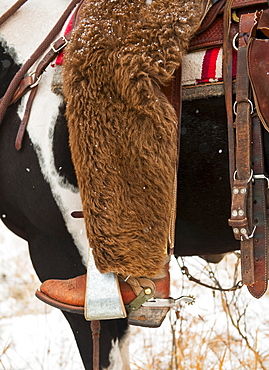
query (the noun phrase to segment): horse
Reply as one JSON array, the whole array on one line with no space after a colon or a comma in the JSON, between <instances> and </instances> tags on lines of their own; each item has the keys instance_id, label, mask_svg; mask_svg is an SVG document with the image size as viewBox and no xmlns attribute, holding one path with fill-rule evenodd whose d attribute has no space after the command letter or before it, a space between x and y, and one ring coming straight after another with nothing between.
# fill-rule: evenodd
<instances>
[{"instance_id":1,"label":"horse","mask_svg":"<svg viewBox=\"0 0 269 370\"><path fill-rule=\"evenodd\" d=\"M50 279L66 279L85 274L88 256L87 238L83 219L71 217L72 211L81 209L81 201L76 177L68 143L68 133L65 115L65 104L61 94L56 94L51 88L54 77L54 67L50 64L39 83L38 92L34 100L22 147L18 152L15 147L15 141L26 102L26 96L8 108L0 128L0 171L1 175L0 190L0 212L3 223L14 233L28 242L31 261L41 282ZM177 215L175 229L175 256L199 256L218 255L240 249L239 241L235 240L227 219L229 218L231 197L230 192L227 138L227 120L223 96L184 101L182 108L182 119L180 153L180 160L178 166L178 182ZM24 5L0 30L0 96L3 96L12 78L26 59L44 37L54 19L58 17L66 6L66 0L57 1L49 0L44 5L35 0L35 6L30 2ZM128 343L128 319L102 320L100 343L101 353L100 368L112 370L126 370L130 368L125 354ZM88 321L81 315L63 312L74 334L85 369L92 369L92 338ZM265 165L268 171L269 161L269 134L264 130ZM8 0L1 3L1 12L11 5ZM14 28L23 30L15 33ZM42 27L39 21L42 13Z\"/></svg>"},{"instance_id":2,"label":"horse","mask_svg":"<svg viewBox=\"0 0 269 370\"><path fill-rule=\"evenodd\" d=\"M80 205L76 200L78 193L70 155L63 152L69 153L66 126L64 116L64 108L62 100L45 88L48 92L45 112L40 116L39 102L32 110L32 119L35 111L39 117L34 121L37 125L34 130L39 136L40 130L43 125L41 117L52 124L43 138L47 135L48 143L43 142L44 148L50 155L45 159L39 150L40 144L36 142L27 134L21 153L16 152L11 137L16 131L19 120L20 103L16 104L8 111L3 122L2 133L3 145L7 145L4 150L1 160L3 172L7 175L6 180L2 184L1 217L5 225L13 232L27 241L29 245L29 252L35 270L41 281L51 278L66 278L85 273L85 266L87 259L87 244L85 240L84 228L80 220L75 220L76 235L71 236L63 217L63 211L66 215ZM122 360L120 354L124 349L124 344L127 339L128 326L126 320L102 321L101 338L102 357L100 366L105 369L117 369ZM89 323L80 315L64 313L74 334L83 362L86 369L92 369L92 341ZM23 61L23 57L15 47L8 47L9 41L1 35L1 95ZM52 0L45 8L37 1L34 8L31 3L25 5L22 9L22 22L29 17L34 20L39 14L43 14L45 29L39 36L38 44L50 27L50 13L47 9L54 9L53 15L56 19L66 6L66 1L60 1L55 8L55 4ZM71 210L60 211L59 204L63 204L60 196L56 194L59 190L66 195L70 202ZM19 160L10 160L4 157L11 151ZM49 177L55 181L54 187L56 192L51 190ZM45 87L51 78L47 75L43 82ZM20 24L15 15L11 24ZM9 169L5 169L5 161L13 165ZM75 246L73 237L77 239L80 250ZM31 33L39 26L32 24ZM30 41L30 37L24 35L26 42ZM19 40L18 45L25 46ZM6 198L3 193L11 195ZM41 101L46 97L41 95ZM46 166L44 160L48 161Z\"/></svg>"}]
</instances>

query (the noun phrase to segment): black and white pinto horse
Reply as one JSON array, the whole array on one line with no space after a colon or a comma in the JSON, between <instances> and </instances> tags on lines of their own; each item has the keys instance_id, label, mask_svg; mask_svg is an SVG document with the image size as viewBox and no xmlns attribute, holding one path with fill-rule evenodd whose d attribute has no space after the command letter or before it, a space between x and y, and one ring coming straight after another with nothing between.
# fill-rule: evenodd
<instances>
[{"instance_id":1,"label":"black and white pinto horse","mask_svg":"<svg viewBox=\"0 0 269 370\"><path fill-rule=\"evenodd\" d=\"M28 242L30 255L35 271L41 281L53 278L65 279L86 273L88 244L82 219L73 219L70 212L81 209L81 202L68 145L68 134L64 114L65 108L62 96L54 94L50 88L54 70L53 66L49 66L40 83L38 92L34 101L22 149L17 151L14 145L25 103L26 97L8 109L0 129L0 213L3 222L10 230ZM219 254L239 249L239 244L235 240L227 222L230 210L230 197L228 163L226 121L223 97L198 100L183 103L182 134L179 172L178 205L175 252L176 256ZM0 97L3 95L11 79L24 61L29 57L51 28L68 4L68 0L32 0L21 8L0 30ZM126 370L130 369L126 353L128 345L128 325L125 319L102 321L100 344L102 369L117 370ZM83 316L64 312L74 334L85 368L92 369L92 342L89 322L85 320ZM12 5L12 0L1 0L0 14ZM266 166L268 166L269 149L267 144ZM265 141L269 143L268 135Z\"/></svg>"}]
</instances>

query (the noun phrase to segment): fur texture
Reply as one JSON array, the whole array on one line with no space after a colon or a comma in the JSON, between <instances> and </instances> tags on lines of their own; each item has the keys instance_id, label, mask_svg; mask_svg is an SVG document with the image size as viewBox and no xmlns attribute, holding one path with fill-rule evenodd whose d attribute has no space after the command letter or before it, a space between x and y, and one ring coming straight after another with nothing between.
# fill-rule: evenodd
<instances>
[{"instance_id":1,"label":"fur texture","mask_svg":"<svg viewBox=\"0 0 269 370\"><path fill-rule=\"evenodd\" d=\"M201 13L201 0L186 1L178 0L153 0L152 4L146 5L145 0L98 0L94 1L90 0L82 10L81 18L66 52L63 65L64 93L67 104L67 116L70 138L70 145L83 205L83 210L89 242L94 254L96 265L101 272L112 271L123 275L142 276L154 276L162 267L166 256L175 199L174 190L178 148L178 124L175 112L162 92L160 87L169 83L175 70L179 65L189 40L199 24Z\"/></svg>"}]
</instances>

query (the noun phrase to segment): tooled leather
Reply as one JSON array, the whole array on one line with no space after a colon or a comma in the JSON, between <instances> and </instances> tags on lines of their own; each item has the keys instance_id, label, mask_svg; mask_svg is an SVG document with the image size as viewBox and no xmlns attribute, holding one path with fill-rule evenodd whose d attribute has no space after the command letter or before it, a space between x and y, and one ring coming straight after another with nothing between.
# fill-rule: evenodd
<instances>
[{"instance_id":1,"label":"tooled leather","mask_svg":"<svg viewBox=\"0 0 269 370\"><path fill-rule=\"evenodd\" d=\"M219 46L223 44L223 7L222 7L214 21L212 23L208 22L211 25L201 33L198 31L191 41L189 47L189 51L193 51L207 48ZM234 0L232 5L232 9L236 10L236 13L239 18L243 14L247 13L251 13L261 9L267 7L268 5L267 1L263 0L254 1L244 0ZM239 27L238 23L233 21L231 24L231 37L234 37L238 31ZM207 22L207 18L206 16L204 22ZM211 16L209 11L208 16ZM203 22L201 26L203 28Z\"/></svg>"}]
</instances>

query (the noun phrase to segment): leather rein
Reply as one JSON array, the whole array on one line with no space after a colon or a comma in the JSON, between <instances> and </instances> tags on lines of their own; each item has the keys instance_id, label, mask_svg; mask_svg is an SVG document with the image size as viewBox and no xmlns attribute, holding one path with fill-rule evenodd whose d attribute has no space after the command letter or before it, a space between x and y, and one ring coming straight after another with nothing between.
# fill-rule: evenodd
<instances>
[{"instance_id":1,"label":"leather rein","mask_svg":"<svg viewBox=\"0 0 269 370\"><path fill-rule=\"evenodd\" d=\"M28 1L29 0L18 0L15 4L4 13L0 18L0 25L1 25L13 15L24 3Z\"/></svg>"},{"instance_id":2,"label":"leather rein","mask_svg":"<svg viewBox=\"0 0 269 370\"><path fill-rule=\"evenodd\" d=\"M25 112L25 115L22 121L16 141L16 148L21 149L21 140L27 124L30 112L31 105L37 90L38 83L41 77L40 77L48 65L57 55L62 48L66 45L68 40L71 36L71 34L58 38L55 42L55 39L62 29L68 17L77 4L82 2L82 0L72 0L56 24L44 40L25 63L23 65L16 74L12 80L5 94L0 101L0 125L8 107L12 103L13 103L29 90L32 90L29 98ZM27 0L20 0L12 6L0 19L0 25L2 24L22 6ZM50 45L51 48L39 63L35 72L32 76L28 76L24 79L25 75L37 60L44 55L44 54Z\"/></svg>"}]
</instances>

